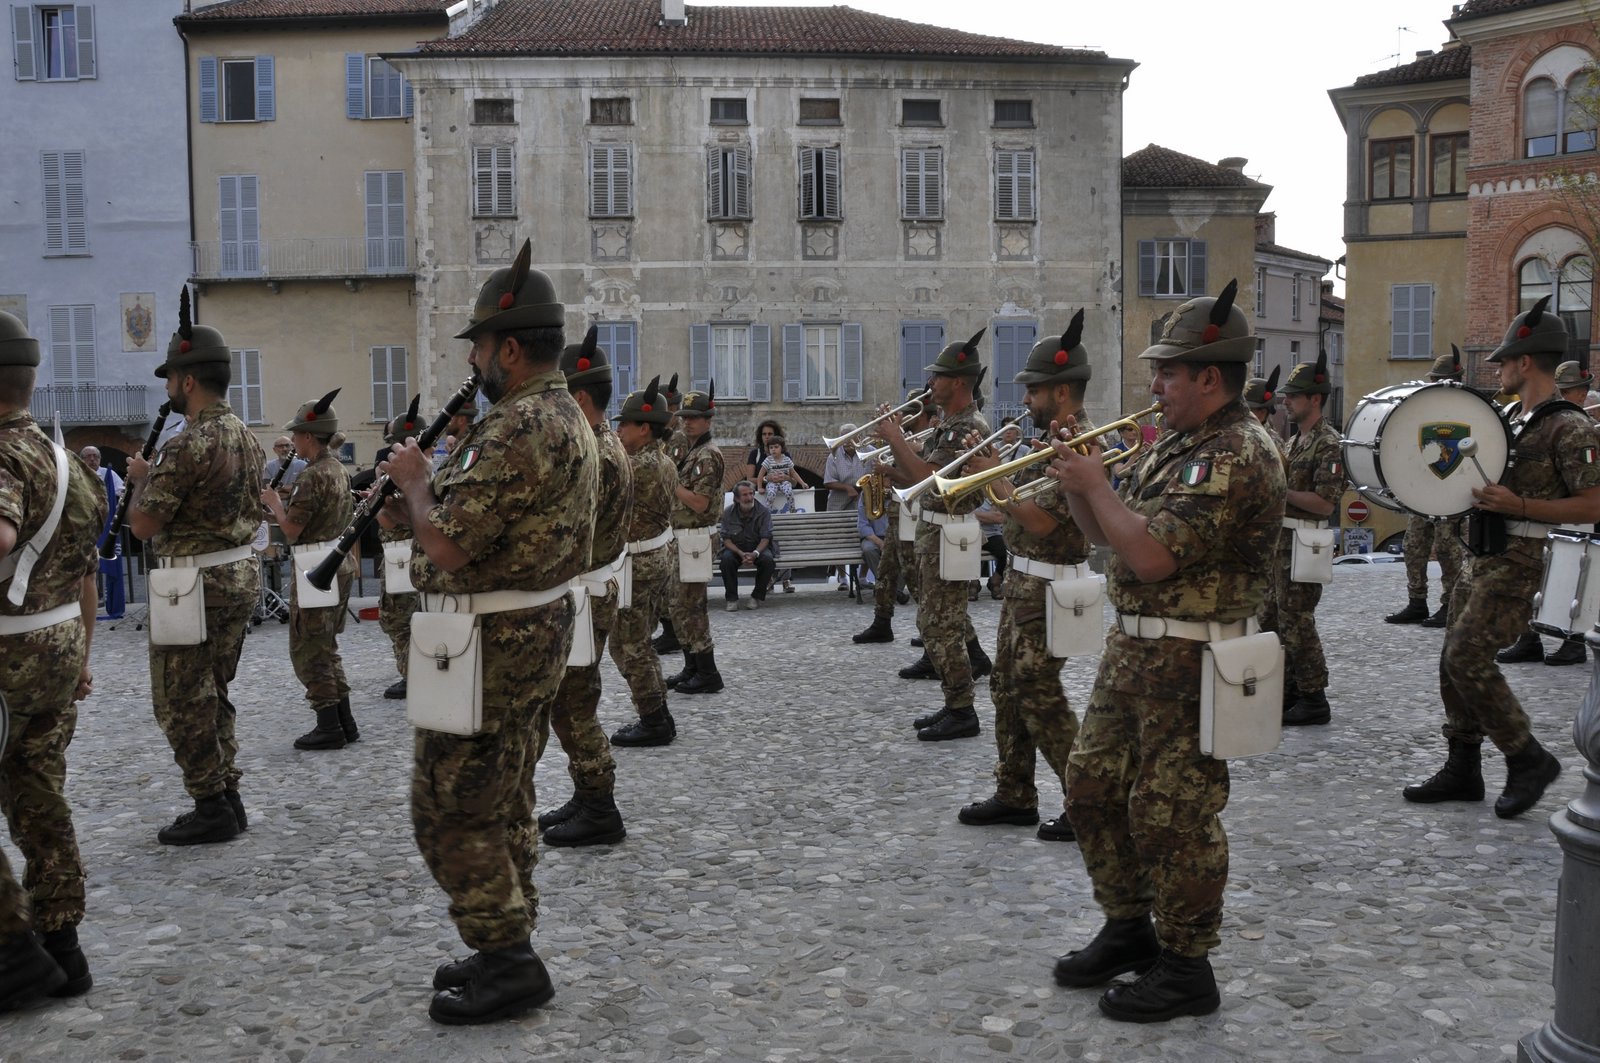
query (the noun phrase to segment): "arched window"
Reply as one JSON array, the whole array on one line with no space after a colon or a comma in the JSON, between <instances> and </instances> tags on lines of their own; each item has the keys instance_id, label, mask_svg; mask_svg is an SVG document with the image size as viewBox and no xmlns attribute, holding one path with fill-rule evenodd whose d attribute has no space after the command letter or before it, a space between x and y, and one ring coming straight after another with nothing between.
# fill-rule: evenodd
<instances>
[{"instance_id":1,"label":"arched window","mask_svg":"<svg viewBox=\"0 0 1600 1063\"><path fill-rule=\"evenodd\" d=\"M1519 312L1529 310L1541 297L1552 296L1549 308L1559 315L1568 328L1570 357L1587 365L1592 322L1594 275L1593 261L1588 255L1578 254L1568 258L1553 271L1543 258L1531 258L1519 270Z\"/></svg>"},{"instance_id":2,"label":"arched window","mask_svg":"<svg viewBox=\"0 0 1600 1063\"><path fill-rule=\"evenodd\" d=\"M1556 155L1557 151L1557 138L1559 102L1555 84L1547 79L1539 79L1528 84L1524 89L1523 102L1523 132L1526 158Z\"/></svg>"},{"instance_id":3,"label":"arched window","mask_svg":"<svg viewBox=\"0 0 1600 1063\"><path fill-rule=\"evenodd\" d=\"M1600 102L1597 98L1597 88L1592 70L1583 70L1576 74L1567 82L1562 102L1565 115L1563 153L1569 153L1594 150L1596 145L1596 112Z\"/></svg>"}]
</instances>

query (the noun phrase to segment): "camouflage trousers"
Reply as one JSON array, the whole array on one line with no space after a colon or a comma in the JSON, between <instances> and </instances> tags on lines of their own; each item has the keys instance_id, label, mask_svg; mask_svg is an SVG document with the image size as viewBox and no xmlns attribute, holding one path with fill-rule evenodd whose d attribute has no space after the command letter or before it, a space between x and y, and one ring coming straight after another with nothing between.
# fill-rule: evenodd
<instances>
[{"instance_id":1,"label":"camouflage trousers","mask_svg":"<svg viewBox=\"0 0 1600 1063\"><path fill-rule=\"evenodd\" d=\"M1064 787L1067 765L1079 724L1061 684L1061 673L1066 661L1049 655L1046 637L1045 602L1049 581L1012 570L1005 585L990 692L995 708L995 733L998 756L995 771L997 798L1014 807L1038 807L1038 795L1035 783L1036 753L1041 753Z\"/></svg>"},{"instance_id":2,"label":"camouflage trousers","mask_svg":"<svg viewBox=\"0 0 1600 1063\"><path fill-rule=\"evenodd\" d=\"M570 594L538 608L485 615L481 618L483 731L471 738L418 728L415 735L411 801L413 828L418 849L434 878L450 900L449 913L464 943L473 950L493 952L527 940L537 922L538 892L532 877L537 862L534 771L538 740L562 678L571 643L573 606Z\"/></svg>"},{"instance_id":3,"label":"camouflage trousers","mask_svg":"<svg viewBox=\"0 0 1600 1063\"><path fill-rule=\"evenodd\" d=\"M687 652L696 653L711 652L714 648L710 630L707 597L708 583L684 583L678 577L678 547L676 539L667 546L671 559L672 588L668 600L669 615L675 634ZM719 554L718 537L713 533L711 547L713 558Z\"/></svg>"},{"instance_id":4,"label":"camouflage trousers","mask_svg":"<svg viewBox=\"0 0 1600 1063\"><path fill-rule=\"evenodd\" d=\"M583 667L566 667L547 719L540 722L535 763L542 758L549 734L553 730L568 759L568 771L577 792L611 795L614 791L615 764L607 738L596 717L602 691L599 660L617 616L617 595L614 587L605 597L589 598L597 663Z\"/></svg>"},{"instance_id":5,"label":"camouflage trousers","mask_svg":"<svg viewBox=\"0 0 1600 1063\"><path fill-rule=\"evenodd\" d=\"M1461 571L1465 550L1459 539L1461 518L1440 521L1413 515L1408 522L1403 542L1409 599L1427 601L1427 574L1430 557L1436 554L1441 570L1441 605L1448 606L1452 589Z\"/></svg>"},{"instance_id":6,"label":"camouflage trousers","mask_svg":"<svg viewBox=\"0 0 1600 1063\"><path fill-rule=\"evenodd\" d=\"M295 675L305 688L307 701L314 707L331 707L348 695L349 690L337 644L337 637L345 628L349 595L354 575L354 558L347 558L337 574L339 605L320 608L303 608L299 605L297 584L291 591L289 643L290 657Z\"/></svg>"},{"instance_id":7,"label":"camouflage trousers","mask_svg":"<svg viewBox=\"0 0 1600 1063\"><path fill-rule=\"evenodd\" d=\"M254 559L206 570L204 583L207 640L196 646L149 646L149 659L154 715L172 749L188 794L196 799L214 796L228 789L237 789L241 774L235 765L238 749L235 733L236 711L228 696L228 687L235 675L249 621L259 596L259 567Z\"/></svg>"},{"instance_id":8,"label":"camouflage trousers","mask_svg":"<svg viewBox=\"0 0 1600 1063\"><path fill-rule=\"evenodd\" d=\"M1453 597L1453 591L1466 567L1469 554L1462 540L1464 518L1457 517L1442 522L1439 527L1434 546L1441 569L1441 604L1446 606Z\"/></svg>"},{"instance_id":9,"label":"camouflage trousers","mask_svg":"<svg viewBox=\"0 0 1600 1063\"><path fill-rule=\"evenodd\" d=\"M83 624L74 620L26 634L0 637L0 690L9 709L9 738L0 756L0 804L13 840L25 859L25 875L20 886L0 849L0 937L30 928L29 901L32 930L47 931L80 924L85 911L85 877L70 811L64 795L66 751L74 733L78 710L72 699L86 650Z\"/></svg>"},{"instance_id":10,"label":"camouflage trousers","mask_svg":"<svg viewBox=\"0 0 1600 1063\"><path fill-rule=\"evenodd\" d=\"M1479 744L1486 735L1502 753L1513 754L1524 749L1531 735L1529 718L1511 691L1494 657L1497 650L1513 643L1526 629L1532 613L1532 599L1542 580L1542 545L1536 540L1514 537L1508 553L1492 557L1471 557L1450 603L1448 624L1440 661L1440 690L1446 716L1443 732L1447 738Z\"/></svg>"},{"instance_id":11,"label":"camouflage trousers","mask_svg":"<svg viewBox=\"0 0 1600 1063\"><path fill-rule=\"evenodd\" d=\"M1276 630L1283 644L1286 666L1286 678L1301 694L1311 694L1325 690L1329 680L1324 653L1315 621L1315 612L1323 591L1323 584L1296 582L1290 579L1293 531L1286 529L1280 533L1282 537L1275 564L1275 596L1276 614L1270 627L1263 623L1262 630Z\"/></svg>"},{"instance_id":12,"label":"camouflage trousers","mask_svg":"<svg viewBox=\"0 0 1600 1063\"><path fill-rule=\"evenodd\" d=\"M880 570L875 574L874 603L875 617L892 618L895 611L897 590L903 582L913 599L920 602L920 583L914 543L900 541L897 537L896 521L891 518L889 529L881 555Z\"/></svg>"},{"instance_id":13,"label":"camouflage trousers","mask_svg":"<svg viewBox=\"0 0 1600 1063\"><path fill-rule=\"evenodd\" d=\"M632 557L632 594L630 607L617 610L609 644L609 655L628 685L635 709L641 717L665 706L666 689L659 656L651 644L650 636L667 607L667 600L676 588L676 558L669 544Z\"/></svg>"},{"instance_id":14,"label":"camouflage trousers","mask_svg":"<svg viewBox=\"0 0 1600 1063\"><path fill-rule=\"evenodd\" d=\"M921 592L917 617L918 631L924 641L924 649L940 676L945 707L958 710L972 709L974 700L974 684L967 642L977 637L967 613L967 581L947 581L939 577L939 525L919 521L915 546Z\"/></svg>"},{"instance_id":15,"label":"camouflage trousers","mask_svg":"<svg viewBox=\"0 0 1600 1063\"><path fill-rule=\"evenodd\" d=\"M411 616L417 611L420 598L415 592L390 595L385 592L380 596L379 613L380 628L390 640L392 646L398 672L403 679L407 673L409 652Z\"/></svg>"},{"instance_id":16,"label":"camouflage trousers","mask_svg":"<svg viewBox=\"0 0 1600 1063\"><path fill-rule=\"evenodd\" d=\"M1220 818L1230 793L1227 763L1200 754L1198 742L1200 643L1176 639L1144 640L1145 646L1126 646L1138 641L1116 632L1109 634L1094 692L1069 758L1067 778L1068 811L1093 887L1094 897L1108 919L1127 919L1153 912L1160 944L1183 956L1198 957L1217 947L1228 868L1228 843Z\"/></svg>"}]
</instances>

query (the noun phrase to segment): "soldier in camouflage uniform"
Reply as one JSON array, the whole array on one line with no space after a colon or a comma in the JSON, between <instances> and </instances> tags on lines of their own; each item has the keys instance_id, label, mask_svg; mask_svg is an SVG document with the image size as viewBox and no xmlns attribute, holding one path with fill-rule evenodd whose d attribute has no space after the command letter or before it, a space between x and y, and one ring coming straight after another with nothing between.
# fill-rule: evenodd
<instances>
[{"instance_id":1,"label":"soldier in camouflage uniform","mask_svg":"<svg viewBox=\"0 0 1600 1063\"><path fill-rule=\"evenodd\" d=\"M1128 971L1143 972L1135 983L1114 985L1099 1000L1100 1011L1120 1021L1151 1022L1214 1011L1221 1003L1207 953L1218 944L1228 865L1227 839L1219 816L1228 801L1228 765L1199 752L1201 662L1206 641L1243 636L1264 594L1284 508L1284 472L1271 439L1239 400L1255 345L1244 314L1232 303L1237 284L1231 281L1220 297L1191 299L1174 311L1159 340L1140 357L1154 362L1153 395L1162 402L1166 429L1124 482L1120 498L1113 492L1098 461L1057 444L1051 471L1068 497L1073 517L1091 540L1112 547L1106 589L1118 616L1107 637L1095 688L1068 763L1068 810L1105 924L1089 945L1057 961L1054 977L1061 986L1094 987Z\"/></svg>"},{"instance_id":2,"label":"soldier in camouflage uniform","mask_svg":"<svg viewBox=\"0 0 1600 1063\"><path fill-rule=\"evenodd\" d=\"M379 613L380 628L390 640L400 678L384 691L384 699L397 700L406 699L411 619L418 606L418 596L415 591L390 592L390 568L385 562L383 591L380 596ZM411 411L396 418L386 426L385 442L392 445L415 436L422 426L415 417L415 399ZM380 528L379 539L386 545L410 541L411 535L409 527L398 525L391 528Z\"/></svg>"},{"instance_id":3,"label":"soldier in camouflage uniform","mask_svg":"<svg viewBox=\"0 0 1600 1063\"><path fill-rule=\"evenodd\" d=\"M894 489L908 487L913 483L891 461L881 466L886 478L885 513L888 523L888 533L882 552L874 590L874 619L868 628L852 637L854 644L892 642L894 637L891 624L897 600L903 602L909 598L920 599L913 542L902 541L899 534L901 504ZM915 416L902 421L902 432L909 437L929 428L935 418L936 409L929 397ZM926 388L911 388L906 400L922 395ZM913 453L922 454L921 442L910 442ZM899 590L903 582L906 590Z\"/></svg>"},{"instance_id":4,"label":"soldier in camouflage uniform","mask_svg":"<svg viewBox=\"0 0 1600 1063\"><path fill-rule=\"evenodd\" d=\"M717 529L722 509L724 459L709 430L715 412L714 381L709 390L687 392L678 415L690 447L679 463L672 519L674 530L710 528L712 557L717 556ZM673 549L675 586L668 600L673 630L684 645L685 669L667 680L667 686L683 694L712 694L723 690L723 682L716 665L707 609L707 583L686 583L676 577L679 545L675 539Z\"/></svg>"},{"instance_id":5,"label":"soldier in camouflage uniform","mask_svg":"<svg viewBox=\"0 0 1600 1063\"><path fill-rule=\"evenodd\" d=\"M1270 418L1275 409L1276 401L1279 395L1278 384L1280 367L1275 366L1267 378L1253 377L1248 380L1242 396L1245 405L1267 431L1282 457L1287 461L1287 455L1285 443L1272 425Z\"/></svg>"},{"instance_id":6,"label":"soldier in camouflage uniform","mask_svg":"<svg viewBox=\"0 0 1600 1063\"><path fill-rule=\"evenodd\" d=\"M27 865L21 886L0 850L0 1013L40 995L73 996L87 992L93 981L76 934L85 913L85 877L64 787L67 750L77 723L76 701L88 696L92 686L87 654L96 616L97 541L107 517L107 492L78 457L66 454L67 483L58 482L56 450L28 413L40 358L39 346L17 318L0 311L0 807ZM64 508L48 538L40 534L52 511L58 490L65 492Z\"/></svg>"},{"instance_id":7,"label":"soldier in camouflage uniform","mask_svg":"<svg viewBox=\"0 0 1600 1063\"><path fill-rule=\"evenodd\" d=\"M1403 797L1415 803L1482 800L1481 743L1486 735L1507 758L1506 786L1494 805L1496 815L1507 819L1532 808L1562 767L1532 736L1527 716L1494 661L1494 652L1526 627L1543 573L1543 546L1551 525L1591 524L1600 519L1600 451L1589 416L1559 398L1553 376L1568 347L1568 331L1559 317L1547 309L1548 295L1513 320L1502 344L1486 359L1498 367L1501 389L1521 396L1508 410L1515 435L1510 463L1502 482L1473 490L1475 508L1468 521L1505 522L1505 550L1472 556L1454 594L1440 664L1440 687L1446 718L1443 730L1449 749L1446 765L1426 782L1405 788Z\"/></svg>"},{"instance_id":8,"label":"soldier in camouflage uniform","mask_svg":"<svg viewBox=\"0 0 1600 1063\"><path fill-rule=\"evenodd\" d=\"M338 434L338 416L331 404L337 390L319 401L304 403L284 429L291 434L296 454L307 460L285 504L271 487L262 490L261 500L283 532L300 568L303 552L319 556L327 551L350 524L354 504L348 475L335 453L343 437ZM338 603L314 608L300 604L300 579L292 581L290 607L290 660L316 716L315 728L294 740L295 748L305 750L338 750L360 738L349 704L349 687L338 650L337 637L344 630L349 595L358 564L353 554L346 554L336 575Z\"/></svg>"},{"instance_id":9,"label":"soldier in camouflage uniform","mask_svg":"<svg viewBox=\"0 0 1600 1063\"><path fill-rule=\"evenodd\" d=\"M1305 363L1295 366L1282 390L1290 418L1299 429L1286 450L1286 505L1274 572L1274 608L1262 619L1261 629L1280 633L1286 657L1286 695L1282 723L1287 726L1327 724L1332 716L1325 690L1329 679L1314 613L1322 594L1322 583L1292 581L1292 558L1296 529L1325 529L1345 488L1341 440L1336 430L1322 417L1322 408L1331 387L1324 353L1315 364Z\"/></svg>"},{"instance_id":10,"label":"soldier in camouflage uniform","mask_svg":"<svg viewBox=\"0 0 1600 1063\"><path fill-rule=\"evenodd\" d=\"M412 577L422 597L416 624L429 612L455 610L476 613L481 657L482 728L470 737L418 728L414 751L412 818L419 852L450 901L450 916L473 956L439 966L429 1017L448 1025L484 1023L516 1015L547 1002L555 990L529 939L538 915L533 770L540 728L554 701L571 647L574 606L568 585L589 568L599 466L593 430L574 401L559 369L565 313L548 276L530 268L531 246L525 242L511 267L496 270L483 285L463 337L472 339L470 361L492 406L459 441L447 464L436 473L414 441L394 448L379 472L389 472L401 494L397 504L414 533Z\"/></svg>"},{"instance_id":11,"label":"soldier in camouflage uniform","mask_svg":"<svg viewBox=\"0 0 1600 1063\"><path fill-rule=\"evenodd\" d=\"M689 450L689 444L678 417L683 395L678 388L678 374L674 373L665 385L659 386L659 393L665 400L669 416L664 446L665 453L676 471ZM652 644L659 655L681 651L683 647L673 627L669 611L663 607L659 620L663 632L653 640Z\"/></svg>"},{"instance_id":12,"label":"soldier in camouflage uniform","mask_svg":"<svg viewBox=\"0 0 1600 1063\"><path fill-rule=\"evenodd\" d=\"M1069 514L1066 499L1054 490L1020 501L1013 498L1014 489L1045 475L1042 461L994 484L994 492L1004 501L1004 541L1012 559L1005 582L991 687L998 757L994 770L996 786L993 796L960 809L959 821L974 825L1039 823L1038 794L1035 784L1036 754L1042 754L1065 791L1066 767L1079 724L1060 681L1065 659L1050 655L1046 619L1050 583L1055 580L1088 577L1088 542ZM1088 353L1081 343L1084 312L1079 310L1064 335L1038 342L1014 382L1025 386L1025 404L1035 425L1046 426L1077 418L1080 432L1088 426L1081 409L1091 370ZM1061 814L1039 826L1038 836L1044 840L1071 841L1075 836L1064 808ZM999 459L985 453L968 464L969 472L994 466Z\"/></svg>"},{"instance_id":13,"label":"soldier in camouflage uniform","mask_svg":"<svg viewBox=\"0 0 1600 1063\"><path fill-rule=\"evenodd\" d=\"M1457 518L1445 521L1414 514L1408 520L1403 542L1409 602L1405 608L1385 617L1385 622L1393 624L1421 624L1432 627L1442 627L1447 616L1452 587L1460 571L1463 552L1459 545L1460 522ZM1461 382L1464 374L1458 346L1451 344L1451 354L1437 357L1426 377L1429 382L1451 381ZM1441 569L1441 597L1436 623L1432 623L1427 604L1427 574L1429 562L1436 549Z\"/></svg>"},{"instance_id":14,"label":"soldier in camouflage uniform","mask_svg":"<svg viewBox=\"0 0 1600 1063\"><path fill-rule=\"evenodd\" d=\"M186 845L227 841L248 827L238 786L236 712L228 696L252 612L259 598L260 569L251 547L261 520L263 451L225 399L231 378L231 350L218 330L190 323L187 288L181 295L178 332L171 337L165 361L154 373L165 380L171 411L186 418L183 430L169 438L149 463L136 453L128 462L128 527L138 539L151 541L162 567L198 567L202 570L206 640L194 646L149 646L154 714L172 749L196 808L157 833L163 844Z\"/></svg>"},{"instance_id":15,"label":"soldier in camouflage uniform","mask_svg":"<svg viewBox=\"0 0 1600 1063\"><path fill-rule=\"evenodd\" d=\"M630 458L604 416L612 395L612 367L597 343L598 329L591 325L582 344L567 346L559 362L567 385L594 434L599 462L598 492L589 565L573 593L587 595L595 656L592 664L567 667L549 714L548 728L541 726L538 751L540 757L552 729L567 757L575 794L564 804L540 815L537 822L547 844L557 847L614 844L625 837L624 824L614 799L615 761L596 716L601 695L600 658L617 617L618 578L633 506Z\"/></svg>"}]
</instances>

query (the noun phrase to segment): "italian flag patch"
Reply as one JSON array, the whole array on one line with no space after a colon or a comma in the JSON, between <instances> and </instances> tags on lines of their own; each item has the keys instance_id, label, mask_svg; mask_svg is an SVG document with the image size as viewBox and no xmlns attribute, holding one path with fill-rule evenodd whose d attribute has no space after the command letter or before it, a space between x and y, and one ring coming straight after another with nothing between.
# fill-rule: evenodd
<instances>
[{"instance_id":1,"label":"italian flag patch","mask_svg":"<svg viewBox=\"0 0 1600 1063\"><path fill-rule=\"evenodd\" d=\"M1581 450L1581 459L1584 464L1594 464L1600 456L1600 449L1593 445L1586 445Z\"/></svg>"},{"instance_id":2,"label":"italian flag patch","mask_svg":"<svg viewBox=\"0 0 1600 1063\"><path fill-rule=\"evenodd\" d=\"M467 448L459 460L459 469L463 472L470 470L477 462L479 458L481 449L478 445L474 445Z\"/></svg>"},{"instance_id":3,"label":"italian flag patch","mask_svg":"<svg viewBox=\"0 0 1600 1063\"><path fill-rule=\"evenodd\" d=\"M1209 480L1213 465L1208 461L1192 461L1183 466L1180 475L1180 479L1183 484L1190 487L1197 486Z\"/></svg>"},{"instance_id":4,"label":"italian flag patch","mask_svg":"<svg viewBox=\"0 0 1600 1063\"><path fill-rule=\"evenodd\" d=\"M1340 462L1335 461L1330 463L1329 470L1331 474L1337 476L1342 474L1342 466Z\"/></svg>"}]
</instances>

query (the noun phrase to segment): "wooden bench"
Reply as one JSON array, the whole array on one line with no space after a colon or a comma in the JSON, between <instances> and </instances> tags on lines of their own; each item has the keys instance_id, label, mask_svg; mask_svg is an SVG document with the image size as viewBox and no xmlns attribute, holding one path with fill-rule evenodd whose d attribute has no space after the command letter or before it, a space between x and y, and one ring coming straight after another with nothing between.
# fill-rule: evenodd
<instances>
[{"instance_id":1,"label":"wooden bench","mask_svg":"<svg viewBox=\"0 0 1600 1063\"><path fill-rule=\"evenodd\" d=\"M857 569L864 561L855 510L772 514L773 537L779 572L788 569L842 565L849 566L852 595L860 600ZM741 568L741 572L753 572L755 567L747 565Z\"/></svg>"}]
</instances>

